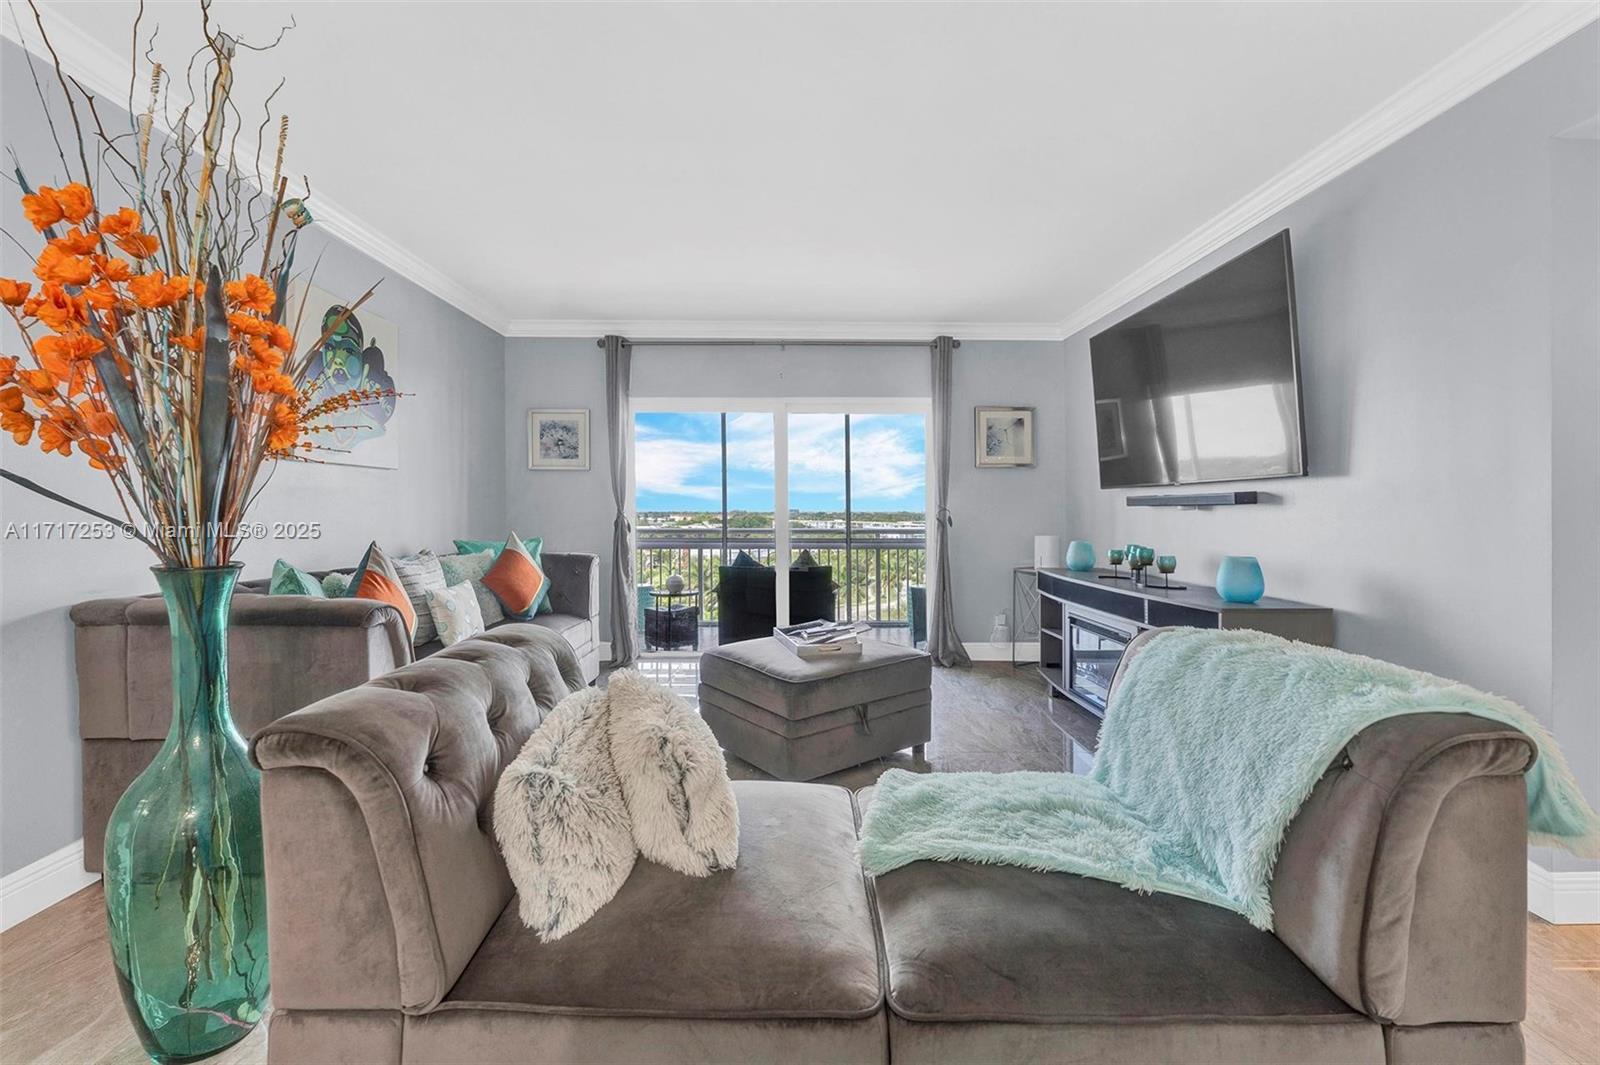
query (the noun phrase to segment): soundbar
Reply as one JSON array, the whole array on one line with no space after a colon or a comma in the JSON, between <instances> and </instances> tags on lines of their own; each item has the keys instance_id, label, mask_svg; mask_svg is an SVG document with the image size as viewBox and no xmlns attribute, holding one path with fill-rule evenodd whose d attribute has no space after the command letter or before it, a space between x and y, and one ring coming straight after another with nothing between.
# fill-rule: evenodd
<instances>
[{"instance_id":1,"label":"soundbar","mask_svg":"<svg viewBox=\"0 0 1600 1065\"><path fill-rule=\"evenodd\" d=\"M1159 506L1178 507L1203 507L1256 504L1259 500L1257 491L1225 492L1130 496L1126 498L1126 505L1132 507L1140 506L1153 507Z\"/></svg>"}]
</instances>

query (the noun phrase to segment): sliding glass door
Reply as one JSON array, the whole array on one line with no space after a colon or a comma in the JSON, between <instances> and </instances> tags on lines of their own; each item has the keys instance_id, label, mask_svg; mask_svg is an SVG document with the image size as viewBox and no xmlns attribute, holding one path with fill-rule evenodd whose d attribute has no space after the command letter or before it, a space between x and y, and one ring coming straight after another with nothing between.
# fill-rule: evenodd
<instances>
[{"instance_id":1,"label":"sliding glass door","mask_svg":"<svg viewBox=\"0 0 1600 1065\"><path fill-rule=\"evenodd\" d=\"M908 644L913 639L913 600L925 585L927 464L925 416L921 413L878 411L858 407L852 411L798 411L789 413L787 459L790 524L791 602L795 601L809 564L831 570L835 618L870 624L872 636Z\"/></svg>"},{"instance_id":2,"label":"sliding glass door","mask_svg":"<svg viewBox=\"0 0 1600 1065\"><path fill-rule=\"evenodd\" d=\"M723 640L750 638L788 621L827 617L867 623L873 636L905 643L926 638L921 610L926 566L926 404L916 401L658 401L635 399L633 465L639 618L647 652L697 651Z\"/></svg>"}]
</instances>

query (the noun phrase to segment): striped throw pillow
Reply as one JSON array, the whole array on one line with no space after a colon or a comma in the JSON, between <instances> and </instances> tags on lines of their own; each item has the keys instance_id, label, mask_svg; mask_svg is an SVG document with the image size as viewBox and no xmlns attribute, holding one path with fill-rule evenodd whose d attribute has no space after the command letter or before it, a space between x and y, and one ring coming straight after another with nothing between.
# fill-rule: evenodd
<instances>
[{"instance_id":1,"label":"striped throw pillow","mask_svg":"<svg viewBox=\"0 0 1600 1065\"><path fill-rule=\"evenodd\" d=\"M416 613L392 562L375 540L370 545L351 581L345 596L375 600L394 606L401 614L408 636L416 627Z\"/></svg>"},{"instance_id":2,"label":"striped throw pillow","mask_svg":"<svg viewBox=\"0 0 1600 1065\"><path fill-rule=\"evenodd\" d=\"M506 542L500 554L483 578L483 583L500 603L508 617L520 620L529 620L535 615L538 605L548 591L548 583L541 567L514 532Z\"/></svg>"},{"instance_id":3,"label":"striped throw pillow","mask_svg":"<svg viewBox=\"0 0 1600 1065\"><path fill-rule=\"evenodd\" d=\"M445 590L447 584L439 559L431 550L425 548L414 555L396 557L393 561L396 571L413 607L416 617L416 623L412 638L413 645L419 646L433 641L439 637L429 604L429 592Z\"/></svg>"}]
</instances>

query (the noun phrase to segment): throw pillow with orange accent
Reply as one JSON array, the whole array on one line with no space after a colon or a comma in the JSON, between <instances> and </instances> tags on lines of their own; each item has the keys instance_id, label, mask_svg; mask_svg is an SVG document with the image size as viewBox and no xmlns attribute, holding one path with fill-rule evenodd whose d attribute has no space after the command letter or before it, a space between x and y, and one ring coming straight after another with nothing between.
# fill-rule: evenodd
<instances>
[{"instance_id":1,"label":"throw pillow with orange accent","mask_svg":"<svg viewBox=\"0 0 1600 1065\"><path fill-rule=\"evenodd\" d=\"M513 532L506 542L500 554L481 581L500 602L508 617L528 621L534 616L540 603L548 593L548 581L542 568L525 546L521 539Z\"/></svg>"},{"instance_id":2,"label":"throw pillow with orange accent","mask_svg":"<svg viewBox=\"0 0 1600 1065\"><path fill-rule=\"evenodd\" d=\"M415 631L417 618L415 610L393 563L375 540L369 546L360 564L352 576L346 593L347 597L377 600L394 606L402 616L408 636Z\"/></svg>"}]
</instances>

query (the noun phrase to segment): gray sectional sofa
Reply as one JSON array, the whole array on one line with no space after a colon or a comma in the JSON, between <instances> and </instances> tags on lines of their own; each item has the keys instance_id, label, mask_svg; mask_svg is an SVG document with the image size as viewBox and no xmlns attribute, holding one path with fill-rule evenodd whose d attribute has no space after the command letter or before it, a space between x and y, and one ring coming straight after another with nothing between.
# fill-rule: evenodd
<instances>
[{"instance_id":1,"label":"gray sectional sofa","mask_svg":"<svg viewBox=\"0 0 1600 1065\"><path fill-rule=\"evenodd\" d=\"M264 724L334 693L349 689L440 650L438 642L412 648L397 610L373 600L267 595L267 580L241 581L232 604L229 638L230 702L235 724L246 739ZM158 595L90 600L70 608L74 625L82 768L85 869L100 871L105 825L120 795L154 756L169 731L172 707L170 643L166 608ZM599 674L599 561L596 555L545 552L541 560L550 582L553 613L537 617L533 624L559 632L572 647L587 683Z\"/></svg>"},{"instance_id":2,"label":"gray sectional sofa","mask_svg":"<svg viewBox=\"0 0 1600 1065\"><path fill-rule=\"evenodd\" d=\"M640 860L617 897L567 938L544 945L523 926L490 827L496 777L555 701L580 683L565 651L538 631L514 624L275 721L257 732L251 752L262 772L274 1005L268 1049L271 1062L1168 1062L1514 1062L1523 1059L1526 804L1523 775L1535 755L1528 737L1495 723L1462 714L1409 715L1366 729L1328 769L1291 828L1273 882L1276 932L1257 931L1231 912L1174 896L1136 894L1100 880L1013 868L922 861L869 881L853 855L860 816L873 796L823 785L738 781L742 847L737 870L693 880Z\"/></svg>"}]
</instances>

